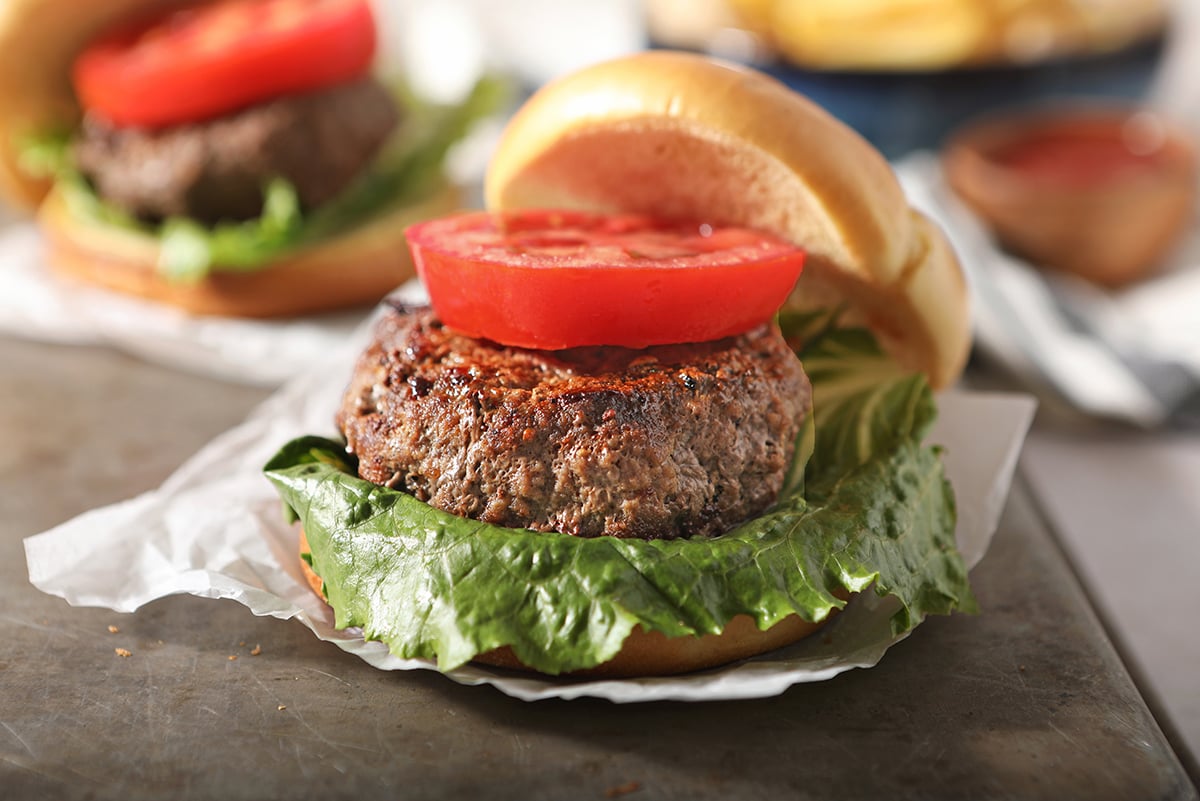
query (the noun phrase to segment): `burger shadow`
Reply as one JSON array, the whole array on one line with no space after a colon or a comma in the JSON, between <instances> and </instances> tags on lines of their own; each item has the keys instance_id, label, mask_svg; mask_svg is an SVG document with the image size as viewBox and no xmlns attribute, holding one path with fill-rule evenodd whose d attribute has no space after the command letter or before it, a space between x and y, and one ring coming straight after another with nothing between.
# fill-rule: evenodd
<instances>
[{"instance_id":1,"label":"burger shadow","mask_svg":"<svg viewBox=\"0 0 1200 801\"><path fill-rule=\"evenodd\" d=\"M1106 799L1176 797L1181 773L1167 764L1168 746L1059 556L1044 543L1029 537L1024 518L994 541L989 556L971 575L982 614L930 618L887 652L875 668L852 670L824 682L795 685L776 697L736 701L616 703L593 698L524 702L485 686L467 692L445 680L425 685L444 703L490 723L491 730L561 755L549 776L602 774L634 783L648 796L789 798L821 796L824 787L840 798L913 798L938 796Z\"/></svg>"},{"instance_id":2,"label":"burger shadow","mask_svg":"<svg viewBox=\"0 0 1200 801\"><path fill-rule=\"evenodd\" d=\"M203 687L219 686L219 696L262 707L264 687L280 696L267 707L302 711L308 726L364 747L362 782L409 779L419 766L425 797L559 798L566 787L580 790L566 797L596 797L637 786L636 797L812 797L831 787L838 798L918 798L937 793L948 797L1099 798L1174 797L1165 743L1055 552L1014 528L1001 534L971 578L984 613L931 618L886 653L877 667L847 672L827 681L794 686L776 697L734 701L615 703L597 698L524 702L489 686L465 687L431 670L384 672L316 638L301 624L256 617L238 603L178 596L156 601L130 617L112 616L138 658L158 659L157 676L178 673L166 700L181 715L207 696ZM308 737L313 731L282 715L271 720L270 734ZM306 759L325 753L320 738L306 742ZM346 721L383 719L393 724L347 727ZM246 655L261 644L262 656L230 662L225 655Z\"/></svg>"},{"instance_id":3,"label":"burger shadow","mask_svg":"<svg viewBox=\"0 0 1200 801\"><path fill-rule=\"evenodd\" d=\"M644 791L685 792L684 798L743 793L751 786L764 797L806 797L814 786L838 786L845 797L877 797L881 787L927 785L931 764L968 772L981 768L963 753L945 752L946 737L930 737L931 732L947 732L948 717L955 717L953 728L962 733L964 725L993 725L974 716L961 697L931 669L932 653L947 647L940 620L919 637L897 645L878 669L853 671L819 683L796 685L777 696L757 699L695 702L671 701L619 704L596 698L524 702L483 686L468 694L444 682L432 688L448 704L462 704L494 727L530 742L549 743L578 759L574 767L580 776L613 769Z\"/></svg>"}]
</instances>

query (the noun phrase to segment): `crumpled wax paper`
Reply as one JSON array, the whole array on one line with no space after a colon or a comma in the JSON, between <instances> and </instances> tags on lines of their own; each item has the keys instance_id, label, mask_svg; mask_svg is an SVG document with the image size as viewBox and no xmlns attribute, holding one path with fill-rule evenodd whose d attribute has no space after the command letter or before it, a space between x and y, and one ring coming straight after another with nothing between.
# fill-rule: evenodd
<instances>
[{"instance_id":1,"label":"crumpled wax paper","mask_svg":"<svg viewBox=\"0 0 1200 801\"><path fill-rule=\"evenodd\" d=\"M435 669L431 662L396 658L379 642L366 642L356 630L334 630L332 611L311 592L298 567L296 530L284 522L280 500L261 471L266 461L289 439L305 433L332 434L332 418L356 357L368 339L370 324L365 325L316 365L309 368L259 406L244 423L214 439L155 490L126 501L91 511L25 541L30 580L36 587L78 606L98 606L128 613L153 600L178 593L237 600L259 615L298 619L318 636L384 670ZM795 683L825 680L851 668L873 666L897 640L889 627L895 601L864 592L818 636L755 659L687 676L599 681L541 678L470 665L449 672L450 679L465 684L488 684L521 699L600 697L616 702L735 699L776 695ZM929 440L944 445L946 467L957 494L959 514L957 537L967 563L973 566L984 556L1004 505L1021 445L1034 410L1033 400L1023 396L952 391L940 397L940 418Z\"/></svg>"},{"instance_id":2,"label":"crumpled wax paper","mask_svg":"<svg viewBox=\"0 0 1200 801\"><path fill-rule=\"evenodd\" d=\"M264 320L192 316L169 306L92 287L53 274L44 265L41 236L33 222L15 222L0 230L0 333L49 343L109 345L149 361L232 382L268 387L280 386L348 337L367 314L367 309L278 320Z\"/></svg>"}]
</instances>

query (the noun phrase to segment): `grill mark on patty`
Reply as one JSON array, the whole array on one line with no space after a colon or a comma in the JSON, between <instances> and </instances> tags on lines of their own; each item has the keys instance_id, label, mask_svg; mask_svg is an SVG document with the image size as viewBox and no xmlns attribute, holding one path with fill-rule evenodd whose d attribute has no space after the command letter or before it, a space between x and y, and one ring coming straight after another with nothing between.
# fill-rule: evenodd
<instances>
[{"instance_id":1,"label":"grill mark on patty","mask_svg":"<svg viewBox=\"0 0 1200 801\"><path fill-rule=\"evenodd\" d=\"M443 511L500 525L586 536L661 538L716 535L765 510L776 498L793 455L794 442L811 404L811 390L800 364L773 325L720 341L634 350L619 348L581 348L552 352L516 349L461 335L443 326L429 309L394 303L378 324L375 340L360 359L336 420L366 480L397 485Z\"/></svg>"}]
</instances>

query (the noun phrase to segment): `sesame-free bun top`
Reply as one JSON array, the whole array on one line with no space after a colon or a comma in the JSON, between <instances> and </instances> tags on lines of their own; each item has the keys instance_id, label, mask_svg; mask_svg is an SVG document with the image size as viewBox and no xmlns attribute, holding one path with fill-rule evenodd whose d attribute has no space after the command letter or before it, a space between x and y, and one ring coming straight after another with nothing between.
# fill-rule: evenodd
<instances>
[{"instance_id":1,"label":"sesame-free bun top","mask_svg":"<svg viewBox=\"0 0 1200 801\"><path fill-rule=\"evenodd\" d=\"M760 229L784 237L808 251L807 265L788 304L800 306L848 304L852 316L869 325L903 365L926 372L935 388L948 385L960 374L969 346L968 308L962 270L940 230L909 205L888 163L865 140L810 101L761 73L690 54L656 50L602 63L557 80L538 91L508 124L489 166L485 186L487 205L493 209L544 207L639 213Z\"/></svg>"},{"instance_id":2,"label":"sesame-free bun top","mask_svg":"<svg viewBox=\"0 0 1200 801\"><path fill-rule=\"evenodd\" d=\"M4 0L0 5L0 196L18 208L30 209L39 203L51 186L49 181L31 177L21 170L19 162L21 143L27 137L69 130L81 114L70 81L70 70L75 57L95 36L122 20L180 3L172 0L105 0L93 2L74 0Z\"/></svg>"}]
</instances>

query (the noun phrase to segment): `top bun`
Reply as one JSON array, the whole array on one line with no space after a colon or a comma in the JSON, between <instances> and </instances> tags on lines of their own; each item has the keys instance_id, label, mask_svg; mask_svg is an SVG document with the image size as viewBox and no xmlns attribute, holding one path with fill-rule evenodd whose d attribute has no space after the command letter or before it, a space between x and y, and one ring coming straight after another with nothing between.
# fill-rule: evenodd
<instances>
[{"instance_id":1,"label":"top bun","mask_svg":"<svg viewBox=\"0 0 1200 801\"><path fill-rule=\"evenodd\" d=\"M786 238L807 250L808 262L789 304L805 306L847 303L851 314L874 330L886 348L905 366L925 372L936 388L952 383L960 373L970 344L966 292L959 264L940 231L909 205L888 163L861 137L808 100L760 73L689 54L655 51L598 64L547 85L531 98L509 124L490 163L485 186L487 205L494 209L542 207L641 213L757 228Z\"/></svg>"},{"instance_id":2,"label":"top bun","mask_svg":"<svg viewBox=\"0 0 1200 801\"><path fill-rule=\"evenodd\" d=\"M79 2L75 0L5 0L0 6L0 195L19 208L30 209L37 205L48 191L51 182L26 175L19 165L20 148L24 137L70 129L81 114L70 82L71 66L77 53L98 34L119 21L144 12L180 4L169 0L104 0L100 2Z\"/></svg>"}]
</instances>

